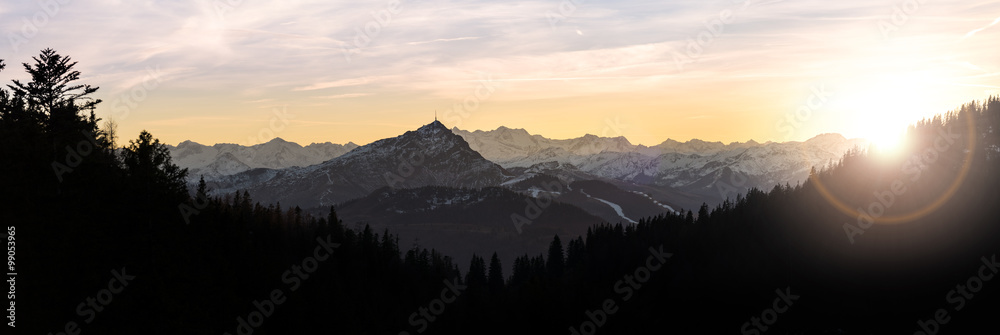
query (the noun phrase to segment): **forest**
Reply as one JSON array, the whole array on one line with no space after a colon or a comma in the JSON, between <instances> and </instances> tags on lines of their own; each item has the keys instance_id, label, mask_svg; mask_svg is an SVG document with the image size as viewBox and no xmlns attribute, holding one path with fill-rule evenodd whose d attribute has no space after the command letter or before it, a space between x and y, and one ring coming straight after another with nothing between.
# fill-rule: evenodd
<instances>
[{"instance_id":1,"label":"forest","mask_svg":"<svg viewBox=\"0 0 1000 335\"><path fill-rule=\"evenodd\" d=\"M336 205L324 216L308 215L300 208L255 202L248 192L212 197L204 182L190 191L184 181L188 172L173 165L166 147L145 130L125 143L112 121L94 116L102 101L92 97L99 88L81 84L75 61L48 48L23 65L31 81L14 81L0 90L1 220L18 231L17 329L33 333L60 334L628 334L644 332L695 334L904 334L965 333L992 328L1000 302L1000 281L992 281L1000 239L1000 159L1000 96L973 101L910 126L902 154L882 154L875 148L858 148L828 166L816 167L805 183L750 190L717 206L647 217L637 224L607 223L592 226L583 237L553 237L547 253L517 257L509 274L495 255L474 255L470 264L457 264L447 255L416 245L402 245L389 230L377 231L338 219Z\"/></svg>"}]
</instances>

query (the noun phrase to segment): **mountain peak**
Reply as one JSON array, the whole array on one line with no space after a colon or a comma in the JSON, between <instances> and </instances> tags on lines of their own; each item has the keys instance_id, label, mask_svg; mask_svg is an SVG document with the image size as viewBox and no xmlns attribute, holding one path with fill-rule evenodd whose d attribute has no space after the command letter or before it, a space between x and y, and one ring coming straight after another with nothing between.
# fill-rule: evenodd
<instances>
[{"instance_id":1,"label":"mountain peak","mask_svg":"<svg viewBox=\"0 0 1000 335\"><path fill-rule=\"evenodd\" d=\"M505 179L505 170L498 165L485 159L477 152L471 149L462 137L453 133L438 120L414 130L408 131L398 136L378 140L321 163L305 167L290 173L278 172L265 181L254 185L249 190L265 201L294 204L306 207L325 206L364 196L380 188L387 187L415 188L424 186L473 187L495 186ZM245 175L231 177L232 186Z\"/></svg>"},{"instance_id":2,"label":"mountain peak","mask_svg":"<svg viewBox=\"0 0 1000 335\"><path fill-rule=\"evenodd\" d=\"M431 123L420 127L417 131L420 133L428 133L435 134L443 130L446 131L449 129L439 121L436 120Z\"/></svg>"},{"instance_id":3,"label":"mountain peak","mask_svg":"<svg viewBox=\"0 0 1000 335\"><path fill-rule=\"evenodd\" d=\"M279 137L275 137L267 142L255 145L253 146L270 147L280 147L284 148L293 147L301 148L302 146L295 142L290 142L283 139Z\"/></svg>"},{"instance_id":4,"label":"mountain peak","mask_svg":"<svg viewBox=\"0 0 1000 335\"><path fill-rule=\"evenodd\" d=\"M844 136L838 133L824 133L815 136L807 140L806 139L806 143L817 143L824 142L822 143L839 142L843 142L847 140Z\"/></svg>"},{"instance_id":5,"label":"mountain peak","mask_svg":"<svg viewBox=\"0 0 1000 335\"><path fill-rule=\"evenodd\" d=\"M204 146L204 145L194 142L190 140L185 140L177 145L178 148L187 147L193 147Z\"/></svg>"}]
</instances>

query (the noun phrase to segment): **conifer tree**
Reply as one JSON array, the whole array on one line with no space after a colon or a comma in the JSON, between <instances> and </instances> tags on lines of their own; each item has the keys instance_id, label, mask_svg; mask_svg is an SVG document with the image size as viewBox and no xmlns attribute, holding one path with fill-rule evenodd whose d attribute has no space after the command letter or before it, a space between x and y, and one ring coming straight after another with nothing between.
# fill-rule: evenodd
<instances>
[{"instance_id":1,"label":"conifer tree","mask_svg":"<svg viewBox=\"0 0 1000 335\"><path fill-rule=\"evenodd\" d=\"M491 258L489 267L488 282L489 289L491 294L495 296L501 294L504 289L504 276L503 276L501 263L497 254L494 252Z\"/></svg>"},{"instance_id":2,"label":"conifer tree","mask_svg":"<svg viewBox=\"0 0 1000 335\"><path fill-rule=\"evenodd\" d=\"M546 264L546 270L549 276L554 278L558 278L562 276L565 266L564 251L559 236L555 235L552 242L550 244L548 251L548 261Z\"/></svg>"}]
</instances>

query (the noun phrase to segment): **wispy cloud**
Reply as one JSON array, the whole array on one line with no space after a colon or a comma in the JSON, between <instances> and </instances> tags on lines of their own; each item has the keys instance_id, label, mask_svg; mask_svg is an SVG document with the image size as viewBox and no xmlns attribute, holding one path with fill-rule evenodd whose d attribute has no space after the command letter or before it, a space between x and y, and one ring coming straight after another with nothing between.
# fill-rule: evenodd
<instances>
[{"instance_id":1,"label":"wispy cloud","mask_svg":"<svg viewBox=\"0 0 1000 335\"><path fill-rule=\"evenodd\" d=\"M467 40L473 40L481 38L479 37L461 37L457 38L444 38L425 41L409 42L405 44L410 45L417 45L431 43L443 42L447 42Z\"/></svg>"},{"instance_id":2,"label":"wispy cloud","mask_svg":"<svg viewBox=\"0 0 1000 335\"><path fill-rule=\"evenodd\" d=\"M86 2L69 2L14 53L9 41L40 8L35 1L8 2L0 10L0 56L9 66L0 76L0 81L26 77L14 64L27 61L42 48L51 47L76 59L86 83L102 87L100 98L111 101L141 82L146 68L162 68L168 79L137 111L135 121L175 120L159 126L174 127L206 113L267 113L276 100L298 106L296 121L321 120L332 112L350 114L356 124L375 125L382 118L399 116L401 125L409 108L441 108L465 101L487 79L498 88L482 105L509 104L493 109L484 107L464 121L470 124L504 119L499 113L524 113L509 116L546 124L519 126L558 129L560 122L538 118L549 110L607 109L640 104L625 115L652 124L669 114L681 119L690 114L675 114L711 105L743 115L742 119L717 112L714 120L689 119L691 123L755 118L775 123L760 111L793 110L802 102L786 93L819 82L844 84L837 98L847 97L871 76L899 77L908 73L933 72L934 83L960 83L969 90L949 92L947 96L965 99L997 85L1000 44L984 42L1000 39L1000 18L989 20L1000 8L998 1L926 2L886 39L879 31L879 20L891 20L896 2L848 0L834 2L761 0L749 1L647 0L583 1L557 25L550 25L549 13L560 13L560 1L502 1L444 0L402 1L401 9L386 25L376 22L370 13L384 9L388 1L334 2L319 0L246 0L220 16L210 0L140 1L95 0ZM682 71L677 70L675 55L690 49L699 55ZM367 44L347 62L342 51L357 41ZM706 25L729 11L733 22L714 28ZM378 25L378 33L368 37L363 31L370 23ZM737 138L767 138L766 134L732 134ZM773 98L750 103L744 99L761 95ZM351 99L366 96L386 96L390 99ZM537 101L549 101L550 105L531 106ZM743 122L726 130L749 126ZM381 113L355 113L377 109ZM707 43L691 45L700 38Z\"/></svg>"},{"instance_id":3,"label":"wispy cloud","mask_svg":"<svg viewBox=\"0 0 1000 335\"><path fill-rule=\"evenodd\" d=\"M356 86L368 84L372 82L377 78L374 77L364 77L360 78L351 78L332 81L315 83L307 86L294 88L294 91L307 91L324 89L331 88L351 86Z\"/></svg>"},{"instance_id":4,"label":"wispy cloud","mask_svg":"<svg viewBox=\"0 0 1000 335\"><path fill-rule=\"evenodd\" d=\"M1000 16L993 21L989 24L983 27L970 31L965 35L964 35L962 39L966 39L981 31L982 31L1000 23Z\"/></svg>"},{"instance_id":5,"label":"wispy cloud","mask_svg":"<svg viewBox=\"0 0 1000 335\"><path fill-rule=\"evenodd\" d=\"M144 125L151 126L178 126L189 125L197 123L210 123L221 124L246 123L257 121L267 121L265 120L249 120L244 118L226 117L196 116L191 117L171 118L166 118L143 122Z\"/></svg>"},{"instance_id":6,"label":"wispy cloud","mask_svg":"<svg viewBox=\"0 0 1000 335\"><path fill-rule=\"evenodd\" d=\"M312 98L323 99L333 99L352 98L357 97L368 96L372 94L370 93L350 93L346 94L342 94L325 96L316 96Z\"/></svg>"}]
</instances>

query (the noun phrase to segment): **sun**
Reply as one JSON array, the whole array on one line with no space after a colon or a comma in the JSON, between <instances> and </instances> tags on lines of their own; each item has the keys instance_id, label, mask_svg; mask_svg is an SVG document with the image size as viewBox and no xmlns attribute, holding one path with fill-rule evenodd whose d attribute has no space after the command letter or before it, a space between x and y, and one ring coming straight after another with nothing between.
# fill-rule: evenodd
<instances>
[{"instance_id":1,"label":"sun","mask_svg":"<svg viewBox=\"0 0 1000 335\"><path fill-rule=\"evenodd\" d=\"M873 146L876 153L884 155L895 155L902 148L903 138L903 134L900 132L896 132L885 130L870 133L866 138Z\"/></svg>"},{"instance_id":2,"label":"sun","mask_svg":"<svg viewBox=\"0 0 1000 335\"><path fill-rule=\"evenodd\" d=\"M856 104L849 130L850 137L866 139L873 147L874 153L884 156L897 154L902 146L906 128L918 120L911 114L913 110L902 106L889 106L878 103L874 100L865 99L865 103Z\"/></svg>"},{"instance_id":3,"label":"sun","mask_svg":"<svg viewBox=\"0 0 1000 335\"><path fill-rule=\"evenodd\" d=\"M904 136L908 121L904 116L890 113L881 114L875 114L869 113L865 117L862 122L857 122L852 132L855 138L861 138L867 140L871 147L872 153L885 158L897 156L902 153Z\"/></svg>"},{"instance_id":4,"label":"sun","mask_svg":"<svg viewBox=\"0 0 1000 335\"><path fill-rule=\"evenodd\" d=\"M851 86L852 90L843 92L839 98L835 107L842 113L846 136L867 139L874 147L875 153L884 156L897 156L905 148L904 141L906 128L927 116L935 114L932 100L940 93L932 83L936 82L925 75L881 76L862 81Z\"/></svg>"}]
</instances>

